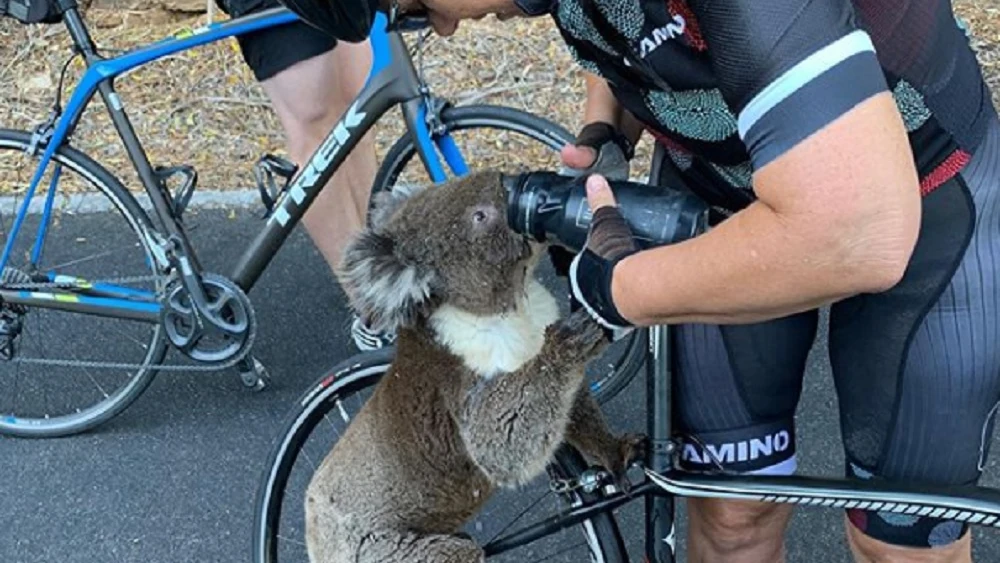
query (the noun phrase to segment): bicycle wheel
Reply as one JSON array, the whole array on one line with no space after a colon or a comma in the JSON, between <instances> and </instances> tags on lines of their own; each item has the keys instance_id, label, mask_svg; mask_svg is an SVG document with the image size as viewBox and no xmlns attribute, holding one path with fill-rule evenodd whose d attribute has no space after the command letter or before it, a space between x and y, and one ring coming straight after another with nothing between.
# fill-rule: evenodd
<instances>
[{"instance_id":1,"label":"bicycle wheel","mask_svg":"<svg viewBox=\"0 0 1000 563\"><path fill-rule=\"evenodd\" d=\"M509 173L533 170L556 170L560 167L559 150L574 138L565 128L546 119L512 108L483 105L445 108L440 115L444 131L454 139L470 167L499 169ZM603 404L615 396L630 383L644 363L647 331L641 328L613 343L603 355L589 364L587 370L588 383L598 402ZM372 198L379 192L428 182L427 173L417 155L416 148L411 137L405 134L387 151L373 183ZM566 315L569 305L569 289L565 280L554 275L550 262L546 259L539 268L538 277L549 290L560 299L561 313ZM517 155L517 165L509 161L510 155Z\"/></svg>"},{"instance_id":2,"label":"bicycle wheel","mask_svg":"<svg viewBox=\"0 0 1000 563\"><path fill-rule=\"evenodd\" d=\"M117 289L131 299L154 300L160 283L146 233L151 229L148 216L121 183L98 163L69 146L60 147L30 202L31 207L16 234L10 230L40 159L29 153L30 133L0 129L0 238L15 238L9 260L0 277L0 288L51 293L57 275L86 280L92 284L72 283L76 289L104 290L110 287L92 282L121 282ZM159 324L61 311L48 308L1 304L0 315L0 433L25 437L65 436L90 429L117 415L145 390L155 374L148 366L162 362L166 349ZM45 226L44 247L38 256L31 256L41 227L46 193L55 184L57 195ZM116 363L118 368L98 367L95 362Z\"/></svg>"},{"instance_id":3,"label":"bicycle wheel","mask_svg":"<svg viewBox=\"0 0 1000 563\"><path fill-rule=\"evenodd\" d=\"M282 435L272 451L257 493L253 534L253 559L255 563L304 563L308 561L304 537L304 508L305 490L315 470L352 418L359 410L391 363L394 351L390 348L376 352L359 354L337 365L306 392L290 414ZM610 514L606 513L530 544L487 558L492 563L511 561L530 563L538 561L567 562L585 561L588 553L594 563L620 563L628 560L616 522ZM587 494L579 490L560 495L531 495L548 486L549 480L541 478L518 492L498 492L476 520L469 524L464 531L483 546L497 537L550 517L570 504L596 499L601 493ZM571 479L586 469L579 455L571 451L561 451L550 467L552 478ZM516 514L510 522L500 526L497 518L483 519L483 515L495 515ZM529 517L547 500L554 511Z\"/></svg>"}]
</instances>

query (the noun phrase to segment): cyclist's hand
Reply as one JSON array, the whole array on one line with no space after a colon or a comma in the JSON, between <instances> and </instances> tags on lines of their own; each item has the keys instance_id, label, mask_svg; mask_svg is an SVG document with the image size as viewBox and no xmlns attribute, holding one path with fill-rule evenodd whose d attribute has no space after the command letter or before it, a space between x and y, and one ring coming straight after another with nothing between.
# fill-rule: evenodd
<instances>
[{"instance_id":1,"label":"cyclist's hand","mask_svg":"<svg viewBox=\"0 0 1000 563\"><path fill-rule=\"evenodd\" d=\"M564 175L573 176L589 174L599 174L611 180L628 180L630 168L629 162L633 155L633 150L626 138L610 124L603 122L593 122L583 127L578 134L574 144L564 146L561 152L563 168L560 173Z\"/></svg>"},{"instance_id":2,"label":"cyclist's hand","mask_svg":"<svg viewBox=\"0 0 1000 563\"><path fill-rule=\"evenodd\" d=\"M587 179L587 196L593 215L586 244L583 250L574 257L569 274L573 296L590 314L600 324L610 329L620 330L633 327L632 323L621 315L613 300L611 287L612 277L615 267L622 259L639 251L628 225L619 211L612 192L605 178L594 174Z\"/></svg>"}]
</instances>

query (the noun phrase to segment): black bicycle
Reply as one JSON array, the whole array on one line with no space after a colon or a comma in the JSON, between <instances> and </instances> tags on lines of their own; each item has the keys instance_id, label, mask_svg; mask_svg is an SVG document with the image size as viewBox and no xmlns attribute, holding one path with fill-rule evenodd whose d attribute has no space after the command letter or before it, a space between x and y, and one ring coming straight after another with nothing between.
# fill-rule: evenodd
<instances>
[{"instance_id":1,"label":"black bicycle","mask_svg":"<svg viewBox=\"0 0 1000 563\"><path fill-rule=\"evenodd\" d=\"M0 434L34 437L62 436L90 429L118 415L144 391L158 371L213 371L236 366L246 386L259 390L266 383L266 368L251 355L258 322L248 293L321 190L364 134L393 108L399 106L408 132L389 149L376 178L373 193L417 181L445 182L449 174L463 175L469 170L459 146L525 155L542 146L555 164L559 149L574 138L562 126L513 108L482 105L454 106L431 93L402 34L419 31L418 54L428 31L424 20L379 13L370 35L374 61L367 84L302 169L274 155L264 155L254 168L267 220L228 277L204 269L186 230L185 213L197 185L197 172L188 165L153 166L144 151L114 86L118 76L166 56L258 30L298 22L294 13L280 8L184 32L109 58L96 46L73 0L3 0L0 13L26 23L64 23L76 49L63 68L50 116L33 131L0 130L0 154L15 161L0 164L0 233L5 242L0 260ZM95 95L101 96L150 202L145 208L117 177L69 143L80 118ZM591 388L602 399L614 395L639 368L642 358L642 334L627 339L591 365ZM87 69L62 108L62 86L69 63L80 55ZM163 362L170 349L181 352L182 363Z\"/></svg>"},{"instance_id":2,"label":"black bicycle","mask_svg":"<svg viewBox=\"0 0 1000 563\"><path fill-rule=\"evenodd\" d=\"M875 510L894 514L949 519L980 526L1000 527L1000 490L973 486L947 487L908 486L867 481L799 476L744 476L725 471L713 448L696 448L703 459L719 468L713 472L697 474L680 471L681 441L671 427L672 381L669 327L654 327L646 332L646 394L647 432L652 446L628 492L620 490L608 472L599 467L587 467L579 453L567 445L558 451L545 476L518 492L500 492L465 530L483 547L489 561L537 561L617 563L629 560L615 511L636 500L644 500L644 561L648 563L672 563L675 559L674 497L698 497L747 500L843 509ZM257 495L253 533L253 556L255 563L308 562L304 539L304 498L311 476L393 361L392 349L375 353L358 355L337 365L308 390L294 406L266 464ZM650 178L659 178L658 164L665 153L657 151ZM757 445L764 449L782 447L769 440Z\"/></svg>"}]
</instances>

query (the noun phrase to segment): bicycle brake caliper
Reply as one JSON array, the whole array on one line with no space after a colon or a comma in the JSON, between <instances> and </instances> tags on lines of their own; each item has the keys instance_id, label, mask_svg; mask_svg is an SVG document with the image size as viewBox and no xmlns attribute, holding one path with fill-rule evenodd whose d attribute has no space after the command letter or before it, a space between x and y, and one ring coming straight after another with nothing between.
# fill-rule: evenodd
<instances>
[{"instance_id":1,"label":"bicycle brake caliper","mask_svg":"<svg viewBox=\"0 0 1000 563\"><path fill-rule=\"evenodd\" d=\"M31 139L25 151L32 156L37 156L39 149L47 145L53 133L55 126L61 114L58 108L52 108L45 122L36 126L32 132Z\"/></svg>"},{"instance_id":2,"label":"bicycle brake caliper","mask_svg":"<svg viewBox=\"0 0 1000 563\"><path fill-rule=\"evenodd\" d=\"M286 192L291 181L298 169L297 165L287 160L271 154L267 154L260 158L254 168L254 172L262 203L265 208L265 212L262 218L269 217ZM279 176L282 180L280 189L274 177Z\"/></svg>"}]
</instances>

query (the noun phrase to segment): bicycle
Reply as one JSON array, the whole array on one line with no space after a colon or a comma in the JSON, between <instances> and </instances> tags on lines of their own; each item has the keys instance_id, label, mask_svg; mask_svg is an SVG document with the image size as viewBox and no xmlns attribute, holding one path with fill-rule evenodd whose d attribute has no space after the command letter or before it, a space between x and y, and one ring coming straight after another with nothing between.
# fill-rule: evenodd
<instances>
[{"instance_id":1,"label":"bicycle","mask_svg":"<svg viewBox=\"0 0 1000 563\"><path fill-rule=\"evenodd\" d=\"M293 12L280 8L191 29L109 58L100 55L74 0L5 0L0 12L24 23L64 23L76 49L62 70L50 116L33 131L0 130L0 150L37 160L29 181L0 177L7 189L26 186L9 231L0 220L6 238L0 262L0 362L12 370L13 391L0 394L10 400L10 408L0 406L0 434L28 437L66 436L92 429L122 412L143 392L159 371L215 371L236 366L244 385L259 390L267 383L267 369L251 353L258 323L248 293L328 180L369 129L391 109L399 106L408 132L394 144L381 166L372 192L394 188L405 167L416 155L433 183L448 179L441 157L453 175L465 174L469 168L452 134L465 130L480 133L489 129L552 149L552 155L574 138L562 126L514 108L485 105L454 106L431 92L402 34L427 29L426 19L397 17L395 11L377 15L371 34L373 61L367 84L302 169L273 155L264 155L254 167L266 220L228 277L204 270L188 236L183 216L198 182L192 166L153 166L144 151L113 83L117 77L163 57L255 31L299 21ZM85 109L99 93L152 206L149 214L122 182L93 159L72 147L69 141ZM609 397L628 382L621 374L636 373L641 355L641 338L625 339L619 351L596 363L592 386L599 398ZM70 214L54 219L56 206L71 206L79 190L93 191L107 200L103 208L118 213L116 226L103 220L99 236L91 236ZM50 327L73 331L72 321L92 321L86 338L65 338L48 348L37 343ZM67 67L79 55L87 67L63 109L60 97ZM96 349L112 351L106 340L121 333L125 336L113 351L129 354L128 360L101 361L90 359ZM31 213L36 191L47 176L48 187L38 213ZM82 385L69 386L57 370L78 370ZM169 364L163 360L172 349L193 363ZM103 269L95 267L95 259L112 254L118 262ZM44 244L57 231L70 237L68 242ZM55 254L57 266L43 266L43 246L50 261ZM34 237L17 235L30 226L38 232ZM126 272L121 264L125 254L134 259ZM97 247L86 257L65 255ZM61 357L47 357L49 348L61 350ZM24 351L35 344L41 358ZM20 400L38 403L19 408ZM44 19L36 13L44 7L48 12ZM50 397L47 384L57 391Z\"/></svg>"},{"instance_id":2,"label":"bicycle","mask_svg":"<svg viewBox=\"0 0 1000 563\"><path fill-rule=\"evenodd\" d=\"M742 476L724 470L718 454L691 437L698 455L717 469L704 473L687 473L678 468L683 444L672 431L672 351L669 327L659 326L648 329L645 369L647 427L650 449L640 465L641 477L631 473L631 490L623 491L604 468L587 466L578 452L564 444L538 482L517 493L503 492L484 509L513 512L516 519L505 523L474 521L463 530L482 546L489 562L511 560L520 562L589 560L579 554L563 557L567 540L556 534L581 531L586 541L569 547L582 547L594 563L620 563L630 561L615 511L636 500L644 500L644 561L651 563L674 563L676 546L674 499L679 496L742 500L842 509L878 510L896 515L936 517L1000 529L1000 490L979 486L945 487L913 486L807 476ZM305 392L288 413L284 429L275 442L259 482L252 535L252 555L255 563L306 562L303 516L304 491L314 470L336 439L336 422L350 423L349 408L359 407L392 363L393 351L389 349L377 353L359 354L336 365ZM538 487L555 496L553 514L528 517L526 523L517 523L547 496L532 501L524 495ZM658 164L666 153L657 149L650 178L659 178ZM781 447L764 440L759 448ZM552 550L552 556L531 557Z\"/></svg>"}]
</instances>

